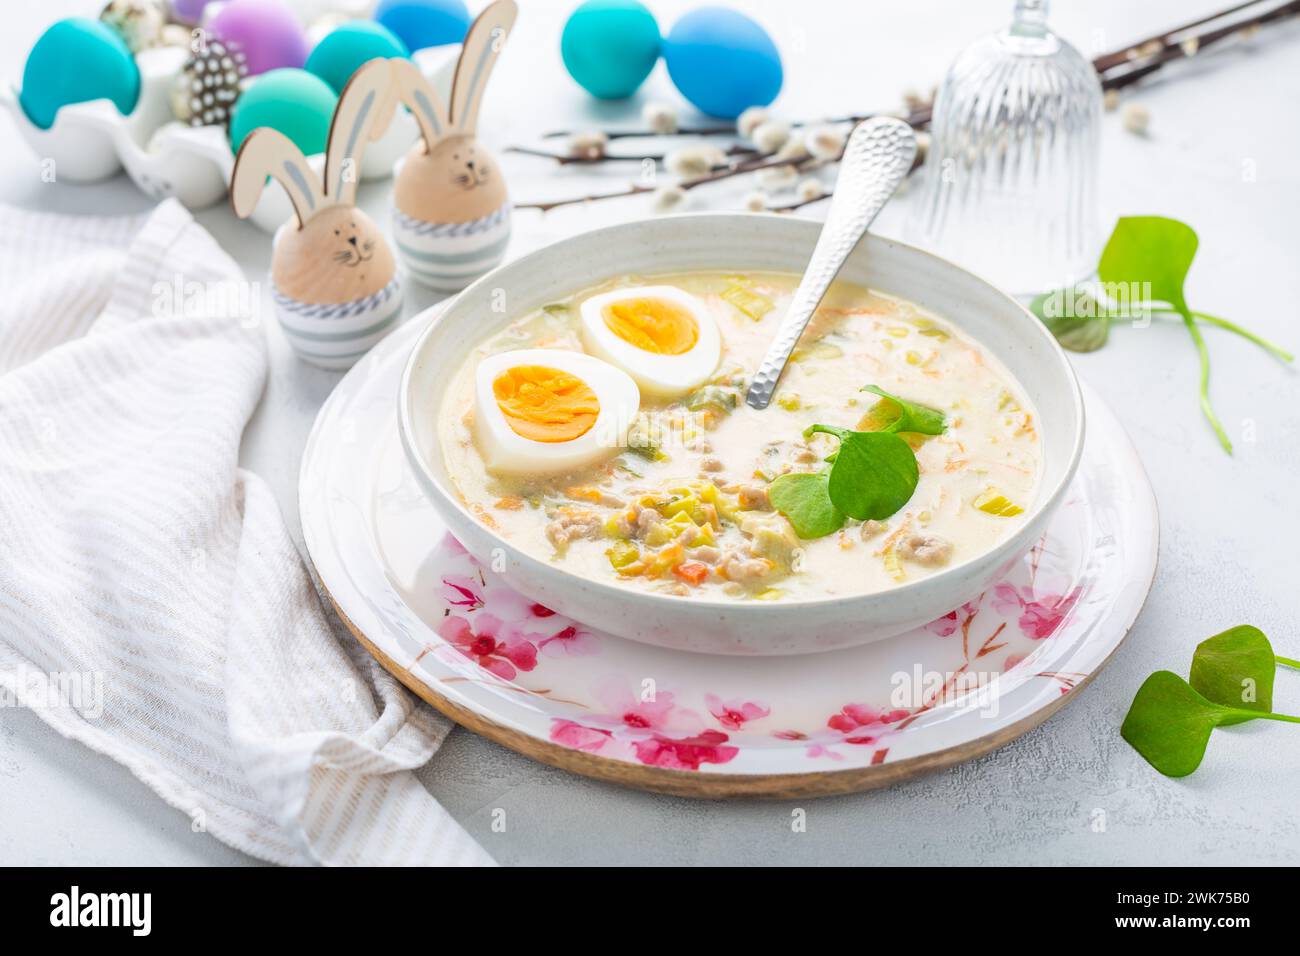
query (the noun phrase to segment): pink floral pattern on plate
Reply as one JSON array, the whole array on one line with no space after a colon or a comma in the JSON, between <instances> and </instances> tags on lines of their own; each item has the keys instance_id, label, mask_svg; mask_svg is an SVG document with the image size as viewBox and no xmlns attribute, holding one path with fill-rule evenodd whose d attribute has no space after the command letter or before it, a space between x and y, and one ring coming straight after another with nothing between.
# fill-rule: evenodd
<instances>
[{"instance_id":1,"label":"pink floral pattern on plate","mask_svg":"<svg viewBox=\"0 0 1300 956\"><path fill-rule=\"evenodd\" d=\"M500 682L515 692L572 712L550 715L549 740L571 749L655 767L691 772L730 764L746 747L801 746L808 758L841 761L851 750L869 749L871 764L888 761L891 742L931 710L959 701L1032 658L1035 648L1062 631L1087 587L1087 581L1052 569L1069 587L1040 588L1040 565L1053 563L1053 552L1044 540L990 591L923 627L923 633L949 644L954 666L919 686L903 688L912 694L908 700L844 700L831 702L820 717L797 724L782 723L782 703L753 694L693 684L688 688L662 686L654 674L628 674L622 662L607 669L587 665L573 695L578 658L599 658L610 645L624 650L627 645L515 593L448 535L436 552L434 566L439 569L443 615L435 630L445 644L425 646L416 663L429 654L456 654L476 666L479 680ZM1059 682L1063 694L1074 685L1069 677L1046 672L1039 676ZM552 689L560 684L568 691L562 698Z\"/></svg>"}]
</instances>

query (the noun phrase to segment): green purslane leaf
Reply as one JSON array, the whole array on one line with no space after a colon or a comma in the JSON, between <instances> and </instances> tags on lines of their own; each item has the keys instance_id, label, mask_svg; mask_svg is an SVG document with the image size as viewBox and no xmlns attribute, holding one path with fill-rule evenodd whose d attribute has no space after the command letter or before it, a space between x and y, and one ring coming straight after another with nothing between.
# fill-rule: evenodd
<instances>
[{"instance_id":1,"label":"green purslane leaf","mask_svg":"<svg viewBox=\"0 0 1300 956\"><path fill-rule=\"evenodd\" d=\"M1211 425L1222 447L1231 455L1232 444L1209 399L1209 354L1201 333L1185 301L1183 285L1198 247L1198 237L1191 227L1177 220L1150 216L1121 218L1103 251L1098 268L1099 279L1104 283L1148 289L1150 293L1131 297L1134 301L1147 299L1166 302L1180 315L1196 348L1200 367L1199 399L1202 412Z\"/></svg>"},{"instance_id":2,"label":"green purslane leaf","mask_svg":"<svg viewBox=\"0 0 1300 956\"><path fill-rule=\"evenodd\" d=\"M1076 292L1068 289L1050 293L1044 293L1034 298L1029 307L1031 312L1042 321L1064 349L1077 352L1090 352L1101 348L1107 342L1111 317L1102 313L1094 298L1085 292ZM1062 300L1069 296L1076 305L1082 300L1093 304L1094 311L1083 309L1071 310L1072 314L1060 315L1048 314L1048 303Z\"/></svg>"},{"instance_id":3,"label":"green purslane leaf","mask_svg":"<svg viewBox=\"0 0 1300 956\"><path fill-rule=\"evenodd\" d=\"M829 473L828 489L831 502L846 515L861 520L882 520L891 516L905 506L915 491L919 478L919 470L914 452L904 439L891 432L850 432L842 441Z\"/></svg>"},{"instance_id":4,"label":"green purslane leaf","mask_svg":"<svg viewBox=\"0 0 1300 956\"><path fill-rule=\"evenodd\" d=\"M1098 276L1104 284L1149 284L1150 299L1166 302L1181 312L1186 309L1183 293L1183 285L1198 247L1198 237L1191 227L1177 220L1153 216L1120 218L1103 251L1098 267Z\"/></svg>"},{"instance_id":5,"label":"green purslane leaf","mask_svg":"<svg viewBox=\"0 0 1300 956\"><path fill-rule=\"evenodd\" d=\"M1230 718L1233 723L1255 718L1255 712L1226 707L1206 700L1179 676L1169 671L1158 671L1147 678L1139 690L1121 728L1121 735L1158 771L1166 776L1183 777L1195 771L1202 761L1212 730Z\"/></svg>"},{"instance_id":6,"label":"green purslane leaf","mask_svg":"<svg viewBox=\"0 0 1300 956\"><path fill-rule=\"evenodd\" d=\"M1223 448L1231 455L1233 447L1209 399L1209 353L1198 323L1209 324L1243 337L1285 362L1294 361L1291 352L1233 322L1205 313L1192 311L1185 302L1184 284L1199 244L1195 231L1185 223L1164 217L1145 216L1120 218L1103 251L1097 271L1110 299L1127 305L1127 310L1099 301L1087 291L1077 288L1045 293L1035 298L1029 307L1064 348L1078 352L1095 351L1107 342L1111 322L1125 317L1155 313L1178 314L1196 348L1200 370L1198 390L1200 406ZM1072 307L1057 314L1051 303L1068 300ZM1111 294L1117 289L1123 293L1120 298Z\"/></svg>"},{"instance_id":7,"label":"green purslane leaf","mask_svg":"<svg viewBox=\"0 0 1300 956\"><path fill-rule=\"evenodd\" d=\"M823 472L814 474L789 474L778 477L771 485L768 492L769 499L774 508L787 517L799 538L807 540L823 537L841 529L845 520L845 515L835 507L830 498L828 474Z\"/></svg>"},{"instance_id":8,"label":"green purslane leaf","mask_svg":"<svg viewBox=\"0 0 1300 956\"><path fill-rule=\"evenodd\" d=\"M1139 689L1121 727L1121 736L1163 775L1179 777L1193 773L1201 763L1213 729L1256 719L1300 723L1300 717L1271 712L1275 665L1300 666L1300 661L1275 656L1265 634L1250 625L1240 625L1204 641L1196 649L1191 670L1191 684L1169 671L1152 673Z\"/></svg>"},{"instance_id":9,"label":"green purslane leaf","mask_svg":"<svg viewBox=\"0 0 1300 956\"><path fill-rule=\"evenodd\" d=\"M887 392L875 385L868 384L860 390L876 394L882 399L871 408L867 416L875 431L904 432L931 435L941 435L946 427L944 412L922 404L909 402Z\"/></svg>"},{"instance_id":10,"label":"green purslane leaf","mask_svg":"<svg viewBox=\"0 0 1300 956\"><path fill-rule=\"evenodd\" d=\"M1248 625L1240 625L1207 639L1197 646L1192 662L1189 680L1191 686L1206 699L1222 705L1266 712L1272 711L1272 698L1276 667L1273 651L1267 638L1258 628Z\"/></svg>"},{"instance_id":11,"label":"green purslane leaf","mask_svg":"<svg viewBox=\"0 0 1300 956\"><path fill-rule=\"evenodd\" d=\"M919 478L919 470L914 451L898 432L938 435L947 427L942 411L899 398L872 384L862 388L881 397L867 415L867 423L876 430L860 431L816 423L804 431L805 438L817 433L832 434L840 440L840 447L826 459L831 466L817 474L794 474L778 477L769 488L769 498L774 508L787 517L801 539L818 538L841 528L846 515L861 520L881 520L895 514L913 497Z\"/></svg>"}]
</instances>

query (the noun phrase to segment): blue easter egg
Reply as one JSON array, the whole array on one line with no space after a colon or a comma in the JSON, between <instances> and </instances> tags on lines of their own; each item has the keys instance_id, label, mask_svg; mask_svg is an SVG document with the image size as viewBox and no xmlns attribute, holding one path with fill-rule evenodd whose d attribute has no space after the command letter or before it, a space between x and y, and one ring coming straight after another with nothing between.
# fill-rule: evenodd
<instances>
[{"instance_id":1,"label":"blue easter egg","mask_svg":"<svg viewBox=\"0 0 1300 956\"><path fill-rule=\"evenodd\" d=\"M409 50L399 37L383 25L369 21L353 21L341 25L323 37L308 56L304 68L327 82L336 92L341 94L349 79L358 68L375 58L409 57Z\"/></svg>"},{"instance_id":2,"label":"blue easter egg","mask_svg":"<svg viewBox=\"0 0 1300 956\"><path fill-rule=\"evenodd\" d=\"M664 42L664 57L672 81L685 98L704 113L724 119L733 119L750 106L768 106L779 93L784 79L780 56L773 41L760 25L742 13L722 7L703 7L688 13L675 23Z\"/></svg>"},{"instance_id":3,"label":"blue easter egg","mask_svg":"<svg viewBox=\"0 0 1300 956\"><path fill-rule=\"evenodd\" d=\"M282 68L261 74L240 96L234 105L229 132L232 149L237 152L244 140L254 129L264 126L276 129L297 145L305 156L325 152L337 95L331 86L319 77L302 69Z\"/></svg>"},{"instance_id":4,"label":"blue easter egg","mask_svg":"<svg viewBox=\"0 0 1300 956\"><path fill-rule=\"evenodd\" d=\"M661 41L658 25L652 13L637 0L589 0L577 8L566 22L561 39L561 54L565 67L576 82L593 95L602 99L621 99L632 95L651 72L659 56Z\"/></svg>"},{"instance_id":5,"label":"blue easter egg","mask_svg":"<svg viewBox=\"0 0 1300 956\"><path fill-rule=\"evenodd\" d=\"M472 21L463 0L381 0L373 18L402 40L410 51L431 47L462 42Z\"/></svg>"},{"instance_id":6,"label":"blue easter egg","mask_svg":"<svg viewBox=\"0 0 1300 956\"><path fill-rule=\"evenodd\" d=\"M100 21L76 17L58 21L46 30L33 47L26 62L19 99L25 113L36 126L46 130L53 125L57 111L65 105L103 98L109 99L121 114L128 115L134 110L140 94L140 73L131 52L119 34Z\"/></svg>"}]
</instances>

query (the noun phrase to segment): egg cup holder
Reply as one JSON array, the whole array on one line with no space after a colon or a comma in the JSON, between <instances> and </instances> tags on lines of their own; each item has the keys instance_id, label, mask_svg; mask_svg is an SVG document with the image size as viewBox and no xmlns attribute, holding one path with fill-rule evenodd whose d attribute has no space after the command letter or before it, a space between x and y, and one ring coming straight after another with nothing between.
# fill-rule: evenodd
<instances>
[{"instance_id":1,"label":"egg cup holder","mask_svg":"<svg viewBox=\"0 0 1300 956\"><path fill-rule=\"evenodd\" d=\"M438 292L458 292L476 278L500 264L504 257L511 233L511 205L508 201L486 217L460 223L434 223L408 216L394 206L392 210L392 235L398 257L412 279Z\"/></svg>"},{"instance_id":2,"label":"egg cup holder","mask_svg":"<svg viewBox=\"0 0 1300 956\"><path fill-rule=\"evenodd\" d=\"M114 176L123 169L142 192L157 200L174 197L191 210L219 203L227 194L235 160L224 126L192 127L174 119L170 104L171 88L189 52L180 46L143 50L136 57L141 76L139 100L131 113L123 116L108 99L69 104L60 109L51 128L42 129L33 124L22 107L16 86L0 86L0 105L6 109L37 158L52 164L49 175L54 182L95 183ZM394 166L419 136L417 124L405 110L398 110L388 131L369 147L359 166L362 181L391 177ZM459 52L458 44L420 50L412 58L444 103L449 97L452 75ZM250 219L266 232L273 232L294 214L287 195L278 183L270 183ZM322 153L307 159L318 173L325 163Z\"/></svg>"},{"instance_id":3,"label":"egg cup holder","mask_svg":"<svg viewBox=\"0 0 1300 956\"><path fill-rule=\"evenodd\" d=\"M503 46L515 24L518 8L514 0L495 0L482 11L466 32L454 69L450 98L443 97L414 64L401 60L391 60L394 92L419 125L423 149L413 149L396 168L392 199L392 230L397 256L412 279L441 292L457 292L502 262L511 234L511 203L499 168L488 150L477 141L477 123L484 92Z\"/></svg>"},{"instance_id":4,"label":"egg cup holder","mask_svg":"<svg viewBox=\"0 0 1300 956\"><path fill-rule=\"evenodd\" d=\"M326 369L339 370L349 368L392 329L400 315L402 303L400 280L395 276L388 284L376 293L350 302L327 305L305 303L284 295L273 287L272 294L276 317L286 338L295 352L303 361Z\"/></svg>"}]
</instances>

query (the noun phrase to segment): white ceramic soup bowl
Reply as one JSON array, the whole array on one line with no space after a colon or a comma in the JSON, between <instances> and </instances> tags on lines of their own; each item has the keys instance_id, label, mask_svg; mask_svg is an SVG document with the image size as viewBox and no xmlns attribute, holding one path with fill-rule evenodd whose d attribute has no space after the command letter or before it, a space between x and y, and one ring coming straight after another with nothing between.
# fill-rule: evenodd
<instances>
[{"instance_id":1,"label":"white ceramic soup bowl","mask_svg":"<svg viewBox=\"0 0 1300 956\"><path fill-rule=\"evenodd\" d=\"M986 552L934 574L875 593L786 601L711 600L643 591L617 581L582 577L549 558L532 554L485 526L463 505L448 475L436 431L446 385L471 349L527 312L613 277L697 270L803 272L819 234L820 223L787 216L752 214L692 214L627 223L572 237L498 268L464 290L418 340L404 372L399 395L399 425L406 454L420 483L451 531L477 559L501 571L507 582L527 597L592 626L628 639L703 653L779 655L822 651L883 639L934 620L978 595L1032 547L1059 505L1079 462L1084 436L1084 412L1079 385L1065 355L1044 326L1013 298L957 266L916 248L871 234L847 260L840 279L908 299L959 326L1000 359L1024 388L1037 410L1044 462L1036 498L1018 529ZM503 291L507 310L497 310Z\"/></svg>"}]
</instances>

